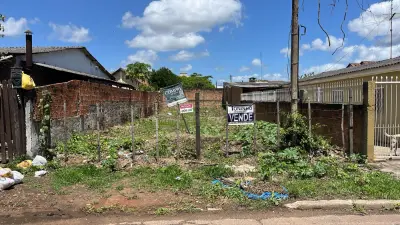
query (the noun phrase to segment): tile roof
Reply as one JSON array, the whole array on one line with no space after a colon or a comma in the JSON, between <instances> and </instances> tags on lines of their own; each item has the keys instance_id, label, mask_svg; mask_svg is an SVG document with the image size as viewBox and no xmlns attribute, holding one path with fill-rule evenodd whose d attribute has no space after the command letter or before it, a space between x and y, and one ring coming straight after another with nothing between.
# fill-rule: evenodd
<instances>
[{"instance_id":1,"label":"tile roof","mask_svg":"<svg viewBox=\"0 0 400 225\"><path fill-rule=\"evenodd\" d=\"M53 46L49 46L47 47L33 47L32 50L33 54L38 53L47 53L52 52L65 50L70 49L82 49L85 47L79 46L69 46L65 47ZM0 47L0 54L25 54L25 47Z\"/></svg>"},{"instance_id":2,"label":"tile roof","mask_svg":"<svg viewBox=\"0 0 400 225\"><path fill-rule=\"evenodd\" d=\"M345 68L337 70L324 72L316 75L300 79L300 82L310 81L311 80L330 77L334 76L347 74L360 71L371 69L384 67L391 66L398 64L400 64L400 57L395 57L397 58L382 60L383 61L370 62L364 63L357 66Z\"/></svg>"},{"instance_id":3,"label":"tile roof","mask_svg":"<svg viewBox=\"0 0 400 225\"><path fill-rule=\"evenodd\" d=\"M97 60L86 48L87 47L79 46L48 46L44 47L34 47L32 48L32 52L33 54L42 53L47 53L60 51L74 49L82 50L86 56L90 58L103 72L109 76L109 78L113 80L114 78L110 73L110 72L105 69L103 65L99 62ZM0 55L10 55L8 54L14 55L25 54L25 47L0 47Z\"/></svg>"}]
</instances>

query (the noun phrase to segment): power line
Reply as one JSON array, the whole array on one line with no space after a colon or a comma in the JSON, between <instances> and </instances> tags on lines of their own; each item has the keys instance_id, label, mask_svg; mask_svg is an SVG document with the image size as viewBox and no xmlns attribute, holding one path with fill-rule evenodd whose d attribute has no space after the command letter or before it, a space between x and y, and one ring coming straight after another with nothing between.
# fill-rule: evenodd
<instances>
[{"instance_id":1,"label":"power line","mask_svg":"<svg viewBox=\"0 0 400 225\"><path fill-rule=\"evenodd\" d=\"M381 21L360 41L355 45L351 46L352 49L355 49L353 48L359 45L369 37L372 33L381 23L385 21L386 20L383 20ZM338 63L344 58L352 52L350 51L349 51L340 58L324 71L323 73L331 70L334 65Z\"/></svg>"}]
</instances>

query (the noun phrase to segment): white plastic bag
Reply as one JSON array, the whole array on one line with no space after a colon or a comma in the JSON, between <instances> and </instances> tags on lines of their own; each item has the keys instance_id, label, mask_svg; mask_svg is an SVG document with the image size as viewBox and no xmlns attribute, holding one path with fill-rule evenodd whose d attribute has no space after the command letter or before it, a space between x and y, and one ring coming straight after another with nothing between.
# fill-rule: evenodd
<instances>
[{"instance_id":1,"label":"white plastic bag","mask_svg":"<svg viewBox=\"0 0 400 225\"><path fill-rule=\"evenodd\" d=\"M35 177L40 177L45 175L46 173L47 175L47 171L43 170L39 170L41 171L36 171L35 173Z\"/></svg>"},{"instance_id":2,"label":"white plastic bag","mask_svg":"<svg viewBox=\"0 0 400 225\"><path fill-rule=\"evenodd\" d=\"M47 160L43 157L39 155L38 155L33 159L32 164L34 166L43 166L47 164Z\"/></svg>"},{"instance_id":3,"label":"white plastic bag","mask_svg":"<svg viewBox=\"0 0 400 225\"><path fill-rule=\"evenodd\" d=\"M11 169L7 168L0 168L0 177L3 177L12 178L12 176Z\"/></svg>"},{"instance_id":4,"label":"white plastic bag","mask_svg":"<svg viewBox=\"0 0 400 225\"><path fill-rule=\"evenodd\" d=\"M15 184L17 184L21 183L24 177L24 175L17 171L12 171L13 179L15 182Z\"/></svg>"},{"instance_id":5,"label":"white plastic bag","mask_svg":"<svg viewBox=\"0 0 400 225\"><path fill-rule=\"evenodd\" d=\"M4 190L14 185L15 183L15 181L13 179L0 177L0 190Z\"/></svg>"}]
</instances>

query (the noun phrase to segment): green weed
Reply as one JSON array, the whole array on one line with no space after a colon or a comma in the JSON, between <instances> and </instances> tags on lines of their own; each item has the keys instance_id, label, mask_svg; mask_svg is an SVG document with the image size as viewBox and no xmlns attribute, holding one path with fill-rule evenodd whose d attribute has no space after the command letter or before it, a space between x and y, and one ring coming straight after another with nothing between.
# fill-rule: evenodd
<instances>
[{"instance_id":1,"label":"green weed","mask_svg":"<svg viewBox=\"0 0 400 225\"><path fill-rule=\"evenodd\" d=\"M97 168L93 165L83 165L81 166L77 166L61 168L51 173L51 177L52 185L55 190L59 190L65 187L78 184L82 184L90 189L99 190L103 190L104 188L108 188L117 180L121 178L121 173L111 173L106 169L101 168Z\"/></svg>"}]
</instances>

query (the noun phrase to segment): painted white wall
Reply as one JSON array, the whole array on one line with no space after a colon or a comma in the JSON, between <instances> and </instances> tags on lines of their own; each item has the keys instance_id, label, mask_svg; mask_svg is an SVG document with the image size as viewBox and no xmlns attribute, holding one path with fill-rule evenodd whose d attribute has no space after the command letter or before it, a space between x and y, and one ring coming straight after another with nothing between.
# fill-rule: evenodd
<instances>
[{"instance_id":1,"label":"painted white wall","mask_svg":"<svg viewBox=\"0 0 400 225\"><path fill-rule=\"evenodd\" d=\"M110 79L108 75L98 68L96 64L91 61L89 57L86 56L82 50L78 49L67 49L65 50L47 53L39 53L33 54L33 63L42 63L67 69L71 70L85 73L93 75L101 78ZM20 60L25 60L25 56L22 54Z\"/></svg>"},{"instance_id":2,"label":"painted white wall","mask_svg":"<svg viewBox=\"0 0 400 225\"><path fill-rule=\"evenodd\" d=\"M139 85L139 83L137 82L132 82L132 80L128 79L126 79L126 73L124 71L120 70L118 72L114 74L115 80L120 83L127 84L131 85L137 89Z\"/></svg>"}]
</instances>

